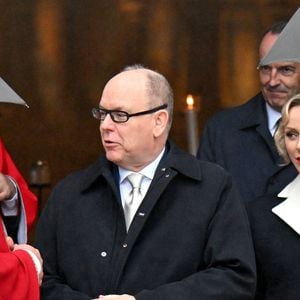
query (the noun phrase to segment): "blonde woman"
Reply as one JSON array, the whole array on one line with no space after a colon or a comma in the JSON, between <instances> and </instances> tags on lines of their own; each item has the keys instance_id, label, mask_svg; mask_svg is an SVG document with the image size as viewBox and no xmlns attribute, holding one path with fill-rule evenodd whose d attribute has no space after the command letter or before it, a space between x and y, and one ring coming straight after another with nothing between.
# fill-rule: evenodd
<instances>
[{"instance_id":1,"label":"blonde woman","mask_svg":"<svg viewBox=\"0 0 300 300\"><path fill-rule=\"evenodd\" d=\"M247 206L253 237L256 255L258 279L257 288L256 299L275 299L296 300L300 299L300 94L297 94L286 103L282 110L282 121L275 135L275 140L277 148L283 159L285 164L293 163L298 172L296 178L283 189L279 194L273 195L266 195L248 204Z\"/></svg>"}]
</instances>

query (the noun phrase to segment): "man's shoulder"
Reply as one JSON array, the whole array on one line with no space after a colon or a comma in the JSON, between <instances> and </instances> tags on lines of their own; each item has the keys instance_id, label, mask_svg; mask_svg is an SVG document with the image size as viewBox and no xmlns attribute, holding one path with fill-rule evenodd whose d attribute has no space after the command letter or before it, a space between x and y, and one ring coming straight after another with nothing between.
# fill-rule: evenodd
<instances>
[{"instance_id":1,"label":"man's shoulder","mask_svg":"<svg viewBox=\"0 0 300 300\"><path fill-rule=\"evenodd\" d=\"M227 171L221 166L213 162L198 159L193 155L189 154L179 147L172 142L168 141L171 145L172 149L171 153L169 155L168 160L166 165L174 169L175 169L181 173L186 174L189 176L197 178L202 178L203 174L207 175L211 178L215 178L215 176L219 176L223 177L228 175Z\"/></svg>"},{"instance_id":2,"label":"man's shoulder","mask_svg":"<svg viewBox=\"0 0 300 300\"><path fill-rule=\"evenodd\" d=\"M256 111L262 107L262 103L264 100L261 94L262 93L260 93L255 96L249 100L242 104L231 108L225 109L219 112L212 116L208 122L208 123L227 124L234 124L244 120L249 116L249 113L252 113Z\"/></svg>"},{"instance_id":3,"label":"man's shoulder","mask_svg":"<svg viewBox=\"0 0 300 300\"><path fill-rule=\"evenodd\" d=\"M103 157L99 157L97 160L84 168L83 169L75 170L70 173L60 180L56 186L56 188L65 188L72 187L72 189L84 187L82 186L91 182L102 173L102 170L104 166L105 160Z\"/></svg>"}]
</instances>

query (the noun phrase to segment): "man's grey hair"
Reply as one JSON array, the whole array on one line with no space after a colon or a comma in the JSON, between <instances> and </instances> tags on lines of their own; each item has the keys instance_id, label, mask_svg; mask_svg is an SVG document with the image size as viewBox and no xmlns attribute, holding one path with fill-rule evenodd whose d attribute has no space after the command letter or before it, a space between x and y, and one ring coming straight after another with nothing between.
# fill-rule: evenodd
<instances>
[{"instance_id":1,"label":"man's grey hair","mask_svg":"<svg viewBox=\"0 0 300 300\"><path fill-rule=\"evenodd\" d=\"M171 127L173 117L174 101L173 91L167 79L163 75L156 71L150 69L140 64L133 64L135 65L130 65L124 68L122 71L123 72L135 70L145 70L147 78L147 91L150 101L149 100L150 109L163 104L167 104L169 106L165 109L168 111L169 117L168 126L167 130L169 131Z\"/></svg>"}]
</instances>

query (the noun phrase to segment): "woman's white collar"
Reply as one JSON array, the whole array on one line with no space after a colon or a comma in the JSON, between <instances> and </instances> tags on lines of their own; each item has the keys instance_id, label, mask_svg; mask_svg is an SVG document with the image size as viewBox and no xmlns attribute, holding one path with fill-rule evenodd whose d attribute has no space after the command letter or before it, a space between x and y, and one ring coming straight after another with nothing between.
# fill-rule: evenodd
<instances>
[{"instance_id":1,"label":"woman's white collar","mask_svg":"<svg viewBox=\"0 0 300 300\"><path fill-rule=\"evenodd\" d=\"M272 209L272 212L278 216L300 235L300 173L296 178L281 191L278 195L278 197L287 198L287 199Z\"/></svg>"}]
</instances>

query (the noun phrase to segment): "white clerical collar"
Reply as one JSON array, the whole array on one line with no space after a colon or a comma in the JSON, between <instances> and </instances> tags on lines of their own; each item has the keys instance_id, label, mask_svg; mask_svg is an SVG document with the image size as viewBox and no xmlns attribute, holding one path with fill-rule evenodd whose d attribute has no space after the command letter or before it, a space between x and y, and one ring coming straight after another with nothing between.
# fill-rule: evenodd
<instances>
[{"instance_id":1,"label":"white clerical collar","mask_svg":"<svg viewBox=\"0 0 300 300\"><path fill-rule=\"evenodd\" d=\"M273 136L277 127L277 122L281 117L281 113L277 111L266 102L266 108L268 119L268 127L271 134Z\"/></svg>"},{"instance_id":2,"label":"white clerical collar","mask_svg":"<svg viewBox=\"0 0 300 300\"><path fill-rule=\"evenodd\" d=\"M151 180L153 179L154 175L154 174L161 159L165 151L165 146L163 149L154 161L153 161L148 165L144 168L137 173L139 173L143 175L147 178ZM125 169L121 167L118 167L119 171L120 179L120 184L132 171Z\"/></svg>"},{"instance_id":3,"label":"white clerical collar","mask_svg":"<svg viewBox=\"0 0 300 300\"><path fill-rule=\"evenodd\" d=\"M287 199L272 209L272 212L278 216L292 228L300 235L300 173L296 178L279 193L277 197L287 198Z\"/></svg>"}]
</instances>

